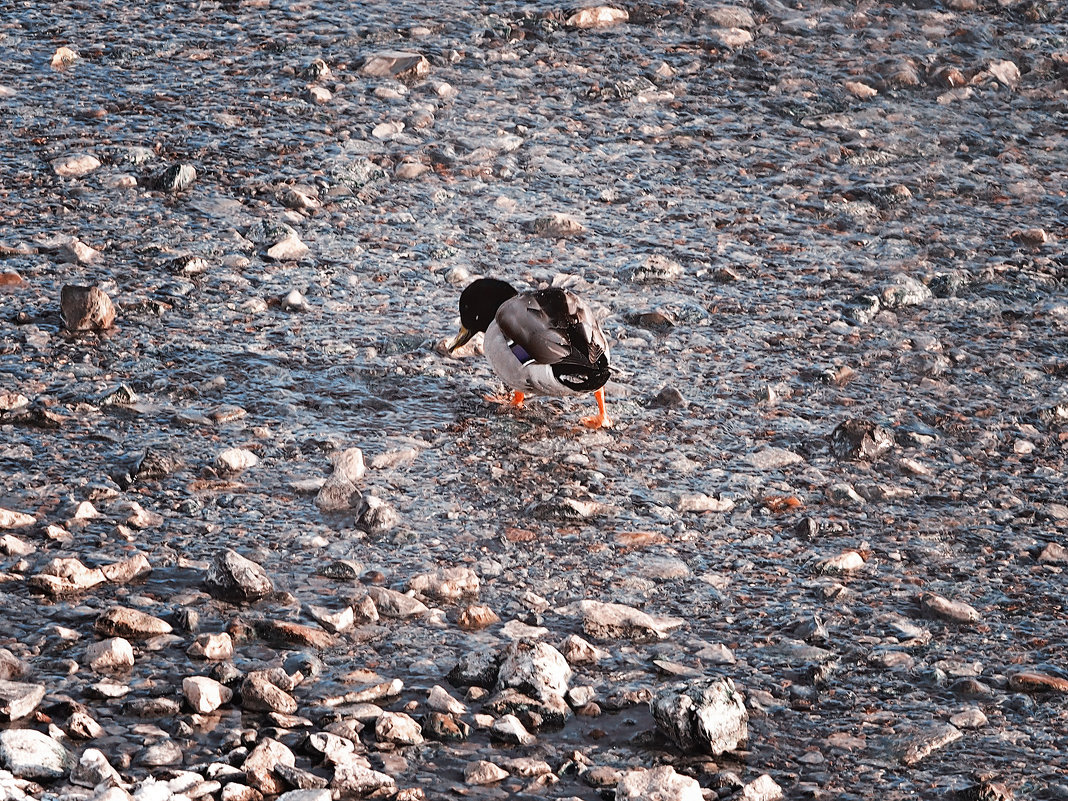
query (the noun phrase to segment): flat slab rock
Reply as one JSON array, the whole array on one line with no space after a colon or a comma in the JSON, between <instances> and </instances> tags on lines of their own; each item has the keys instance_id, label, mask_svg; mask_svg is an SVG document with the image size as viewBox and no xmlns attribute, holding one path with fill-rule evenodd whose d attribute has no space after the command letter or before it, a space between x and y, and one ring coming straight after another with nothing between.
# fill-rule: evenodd
<instances>
[{"instance_id":1,"label":"flat slab rock","mask_svg":"<svg viewBox=\"0 0 1068 801\"><path fill-rule=\"evenodd\" d=\"M0 680L0 721L12 721L25 717L33 712L45 695L45 686L38 684Z\"/></svg>"},{"instance_id":2,"label":"flat slab rock","mask_svg":"<svg viewBox=\"0 0 1068 801\"><path fill-rule=\"evenodd\" d=\"M645 641L665 639L670 631L683 625L684 621L680 618L653 616L636 608L614 603L606 603L590 600L583 600L565 607L562 612L580 616L583 629L588 636L601 640L618 639L628 639L638 641Z\"/></svg>"}]
</instances>

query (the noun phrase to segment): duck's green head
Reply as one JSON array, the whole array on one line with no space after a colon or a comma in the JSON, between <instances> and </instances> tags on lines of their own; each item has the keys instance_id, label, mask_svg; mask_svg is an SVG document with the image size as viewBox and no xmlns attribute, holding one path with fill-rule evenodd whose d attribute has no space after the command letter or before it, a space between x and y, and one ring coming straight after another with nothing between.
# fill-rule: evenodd
<instances>
[{"instance_id":1,"label":"duck's green head","mask_svg":"<svg viewBox=\"0 0 1068 801\"><path fill-rule=\"evenodd\" d=\"M490 278L480 278L468 285L462 293L459 300L459 308L461 323L461 329L456 339L447 347L450 353L467 343L478 332L486 332L501 305L519 293L510 285L502 280Z\"/></svg>"}]
</instances>

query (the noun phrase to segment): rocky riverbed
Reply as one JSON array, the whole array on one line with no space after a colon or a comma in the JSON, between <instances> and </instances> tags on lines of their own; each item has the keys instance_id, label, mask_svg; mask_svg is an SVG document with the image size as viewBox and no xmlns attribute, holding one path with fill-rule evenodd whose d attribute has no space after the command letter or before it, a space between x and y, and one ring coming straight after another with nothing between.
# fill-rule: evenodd
<instances>
[{"instance_id":1,"label":"rocky riverbed","mask_svg":"<svg viewBox=\"0 0 1068 801\"><path fill-rule=\"evenodd\" d=\"M315 2L88 3L0 3L0 600L0 797L103 801L357 797L800 798L1068 798L1068 248L1068 21L1057 1L629 3L608 7ZM512 412L482 400L499 386L475 343L449 357L459 291L477 274L574 289L592 303L612 344L611 429L582 430L592 399L534 401Z\"/></svg>"}]
</instances>

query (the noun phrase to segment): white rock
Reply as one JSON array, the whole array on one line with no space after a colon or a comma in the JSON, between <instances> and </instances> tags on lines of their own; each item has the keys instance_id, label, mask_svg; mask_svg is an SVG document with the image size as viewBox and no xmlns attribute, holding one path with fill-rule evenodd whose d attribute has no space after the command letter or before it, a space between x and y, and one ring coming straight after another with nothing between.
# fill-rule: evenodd
<instances>
[{"instance_id":1,"label":"white rock","mask_svg":"<svg viewBox=\"0 0 1068 801\"><path fill-rule=\"evenodd\" d=\"M115 786L122 784L122 779L118 772L109 762L106 757L100 750L93 748L87 748L82 754L71 772L70 779L72 783L86 787L95 788L100 785Z\"/></svg>"},{"instance_id":2,"label":"white rock","mask_svg":"<svg viewBox=\"0 0 1068 801\"><path fill-rule=\"evenodd\" d=\"M547 702L553 698L562 698L567 691L572 672L563 655L551 645L543 642L524 640L509 644L505 649L498 673L497 689L513 688Z\"/></svg>"},{"instance_id":3,"label":"white rock","mask_svg":"<svg viewBox=\"0 0 1068 801\"><path fill-rule=\"evenodd\" d=\"M821 571L826 572L849 572L861 569L865 564L865 560L857 551L851 550L847 550L835 556L822 561L819 566Z\"/></svg>"},{"instance_id":4,"label":"white rock","mask_svg":"<svg viewBox=\"0 0 1068 801\"><path fill-rule=\"evenodd\" d=\"M193 644L187 649L187 653L190 657L214 661L223 661L233 658L234 652L234 647L231 635L225 631L218 633L205 633L198 635Z\"/></svg>"},{"instance_id":5,"label":"white rock","mask_svg":"<svg viewBox=\"0 0 1068 801\"><path fill-rule=\"evenodd\" d=\"M183 694L195 712L205 714L213 712L225 703L231 700L233 693L230 688L209 677L203 676L184 677L183 684Z\"/></svg>"},{"instance_id":6,"label":"white rock","mask_svg":"<svg viewBox=\"0 0 1068 801\"><path fill-rule=\"evenodd\" d=\"M579 28L594 28L611 26L629 20L629 13L624 9L607 6L596 6L581 9L566 19L566 25Z\"/></svg>"},{"instance_id":7,"label":"white rock","mask_svg":"<svg viewBox=\"0 0 1068 801\"><path fill-rule=\"evenodd\" d=\"M61 177L81 177L94 171L101 166L100 160L89 154L74 154L55 159L52 163L53 171Z\"/></svg>"},{"instance_id":8,"label":"white rock","mask_svg":"<svg viewBox=\"0 0 1068 801\"><path fill-rule=\"evenodd\" d=\"M736 749L748 736L748 715L742 698L731 679L700 679L687 683L673 685L659 689L650 701L650 710L658 726L684 750L697 750L715 755Z\"/></svg>"},{"instance_id":9,"label":"white rock","mask_svg":"<svg viewBox=\"0 0 1068 801\"><path fill-rule=\"evenodd\" d=\"M409 589L419 594L432 597L445 602L455 601L466 595L477 595L480 587L480 581L478 576L472 569L465 567L452 567L439 570L432 574L422 574L414 577L410 580Z\"/></svg>"},{"instance_id":10,"label":"white rock","mask_svg":"<svg viewBox=\"0 0 1068 801\"><path fill-rule=\"evenodd\" d=\"M45 685L12 681L0 679L0 721L12 721L25 717L34 711L44 696L45 690Z\"/></svg>"},{"instance_id":11,"label":"white rock","mask_svg":"<svg viewBox=\"0 0 1068 801\"><path fill-rule=\"evenodd\" d=\"M493 722L490 728L491 736L498 740L508 743L520 745L533 745L537 739L527 730L516 716L511 714L507 714Z\"/></svg>"},{"instance_id":12,"label":"white rock","mask_svg":"<svg viewBox=\"0 0 1068 801\"><path fill-rule=\"evenodd\" d=\"M36 522L36 518L31 515L4 508L0 508L0 529L20 528L32 525Z\"/></svg>"},{"instance_id":13,"label":"white rock","mask_svg":"<svg viewBox=\"0 0 1068 801\"><path fill-rule=\"evenodd\" d=\"M306 257L311 249L296 236L287 236L267 249L266 256L272 260L281 261L297 261Z\"/></svg>"},{"instance_id":14,"label":"white rock","mask_svg":"<svg viewBox=\"0 0 1068 801\"><path fill-rule=\"evenodd\" d=\"M114 637L90 644L86 649L85 660L86 664L95 671L121 670L133 666L135 661L132 646L129 641L121 637Z\"/></svg>"},{"instance_id":15,"label":"white rock","mask_svg":"<svg viewBox=\"0 0 1068 801\"><path fill-rule=\"evenodd\" d=\"M650 770L642 769L629 771L622 776L616 787L615 801L703 801L700 785L695 779L678 774L671 766L663 765Z\"/></svg>"},{"instance_id":16,"label":"white rock","mask_svg":"<svg viewBox=\"0 0 1068 801\"><path fill-rule=\"evenodd\" d=\"M465 765L464 773L465 782L470 785L486 785L498 782L508 777L509 773L493 763L483 760Z\"/></svg>"},{"instance_id":17,"label":"white rock","mask_svg":"<svg viewBox=\"0 0 1068 801\"><path fill-rule=\"evenodd\" d=\"M57 779L66 776L75 763L73 757L61 744L44 734L33 729L10 729L0 732L0 764L17 777L27 779Z\"/></svg>"},{"instance_id":18,"label":"white rock","mask_svg":"<svg viewBox=\"0 0 1068 801\"><path fill-rule=\"evenodd\" d=\"M240 448L228 448L219 453L215 461L216 468L222 472L229 473L236 473L255 466L259 463L259 457L251 451Z\"/></svg>"},{"instance_id":19,"label":"white rock","mask_svg":"<svg viewBox=\"0 0 1068 801\"><path fill-rule=\"evenodd\" d=\"M743 787L739 796L739 801L777 801L785 796L782 789L768 774L763 774L756 779Z\"/></svg>"},{"instance_id":20,"label":"white rock","mask_svg":"<svg viewBox=\"0 0 1068 801\"><path fill-rule=\"evenodd\" d=\"M435 685L428 693L427 704L428 708L434 711L456 715L460 715L467 714L468 710L467 706L458 700L452 697L444 688L439 685Z\"/></svg>"},{"instance_id":21,"label":"white rock","mask_svg":"<svg viewBox=\"0 0 1068 801\"><path fill-rule=\"evenodd\" d=\"M381 742L390 742L402 745L418 745L424 741L419 723L406 714L384 711L375 722L375 732L377 739Z\"/></svg>"},{"instance_id":22,"label":"white rock","mask_svg":"<svg viewBox=\"0 0 1068 801\"><path fill-rule=\"evenodd\" d=\"M671 630L683 625L684 621L680 618L662 617L654 617L638 609L620 604L584 600L568 606L563 611L579 615L582 619L583 628L587 635L601 639L627 638L634 640L652 640L666 638Z\"/></svg>"}]
</instances>

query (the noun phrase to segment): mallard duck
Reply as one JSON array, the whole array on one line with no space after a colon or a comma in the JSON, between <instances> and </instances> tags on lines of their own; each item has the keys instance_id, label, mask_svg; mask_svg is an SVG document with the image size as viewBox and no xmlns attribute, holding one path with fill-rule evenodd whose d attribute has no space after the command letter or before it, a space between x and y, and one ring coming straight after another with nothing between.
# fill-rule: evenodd
<instances>
[{"instance_id":1,"label":"mallard duck","mask_svg":"<svg viewBox=\"0 0 1068 801\"><path fill-rule=\"evenodd\" d=\"M484 352L493 369L511 391L509 397L487 396L487 400L521 408L527 395L569 396L594 391L599 413L582 419L583 424L591 428L609 427L612 423L605 410L604 387L611 374L607 340L588 305L575 294L556 288L520 293L504 280L481 277L466 287L459 299L461 332L448 347L450 353L469 341L477 332L484 332Z\"/></svg>"}]
</instances>

